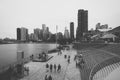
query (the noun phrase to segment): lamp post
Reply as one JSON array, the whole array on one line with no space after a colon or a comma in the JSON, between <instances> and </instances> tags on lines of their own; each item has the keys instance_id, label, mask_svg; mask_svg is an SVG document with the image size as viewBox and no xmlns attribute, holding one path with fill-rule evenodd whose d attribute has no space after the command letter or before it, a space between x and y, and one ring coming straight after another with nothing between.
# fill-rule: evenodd
<instances>
[{"instance_id":1,"label":"lamp post","mask_svg":"<svg viewBox=\"0 0 120 80\"><path fill-rule=\"evenodd\" d=\"M56 24L56 49L57 47L57 34L58 26Z\"/></svg>"}]
</instances>

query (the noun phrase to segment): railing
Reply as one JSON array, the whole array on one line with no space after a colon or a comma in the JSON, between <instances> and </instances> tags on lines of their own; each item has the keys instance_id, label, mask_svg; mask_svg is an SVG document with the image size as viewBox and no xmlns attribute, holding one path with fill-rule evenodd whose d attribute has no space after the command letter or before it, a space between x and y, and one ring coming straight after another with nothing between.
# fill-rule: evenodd
<instances>
[{"instance_id":1,"label":"railing","mask_svg":"<svg viewBox=\"0 0 120 80\"><path fill-rule=\"evenodd\" d=\"M92 80L94 75L95 75L97 71L98 71L106 66L110 65L114 63L120 62L120 58L118 57L113 57L111 58L106 60L100 63L95 65L92 69L90 73L89 80Z\"/></svg>"}]
</instances>

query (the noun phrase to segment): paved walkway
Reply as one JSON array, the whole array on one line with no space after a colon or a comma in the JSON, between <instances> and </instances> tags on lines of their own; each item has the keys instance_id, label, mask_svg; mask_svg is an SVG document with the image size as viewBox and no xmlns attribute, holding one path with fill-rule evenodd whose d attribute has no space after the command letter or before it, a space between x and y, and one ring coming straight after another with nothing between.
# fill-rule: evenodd
<instances>
[{"instance_id":1,"label":"paved walkway","mask_svg":"<svg viewBox=\"0 0 120 80\"><path fill-rule=\"evenodd\" d=\"M76 51L71 49L71 50L66 51L62 51L62 55L57 55L57 53L51 54L49 54L54 56L52 59L45 63L39 62L31 62L25 65L26 66L28 66L30 70L29 75L24 77L24 78L20 80L45 80L44 77L45 79L45 75L49 75L47 76L51 75L53 79L54 80L81 80L80 73L80 72L76 67L74 59L73 61L74 57L74 56L77 52ZM54 64L58 65L59 63L61 66L61 72L59 73L54 71L52 72L46 72L46 68L45 67L46 63L50 64ZM70 64L68 64L67 59L64 58L65 53L66 55L70 55L71 56L70 60Z\"/></svg>"}]
</instances>

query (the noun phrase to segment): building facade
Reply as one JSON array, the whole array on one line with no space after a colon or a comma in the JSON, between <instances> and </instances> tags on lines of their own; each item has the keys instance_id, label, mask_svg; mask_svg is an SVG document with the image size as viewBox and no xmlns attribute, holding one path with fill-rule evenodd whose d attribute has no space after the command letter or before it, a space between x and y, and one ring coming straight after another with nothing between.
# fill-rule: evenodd
<instances>
[{"instance_id":1,"label":"building facade","mask_svg":"<svg viewBox=\"0 0 120 80\"><path fill-rule=\"evenodd\" d=\"M65 27L64 36L65 39L69 39L70 38L68 29Z\"/></svg>"},{"instance_id":2,"label":"building facade","mask_svg":"<svg viewBox=\"0 0 120 80\"><path fill-rule=\"evenodd\" d=\"M40 37L41 30L39 28L35 28L37 29L34 29L34 34L36 35L36 39L39 40L40 40L41 36Z\"/></svg>"},{"instance_id":3,"label":"building facade","mask_svg":"<svg viewBox=\"0 0 120 80\"><path fill-rule=\"evenodd\" d=\"M17 28L17 40L21 40L21 29L19 28Z\"/></svg>"},{"instance_id":4,"label":"building facade","mask_svg":"<svg viewBox=\"0 0 120 80\"><path fill-rule=\"evenodd\" d=\"M74 22L71 22L70 25L70 37L73 41L74 39Z\"/></svg>"},{"instance_id":5,"label":"building facade","mask_svg":"<svg viewBox=\"0 0 120 80\"><path fill-rule=\"evenodd\" d=\"M28 40L28 29L23 27L21 29L21 41L25 41Z\"/></svg>"},{"instance_id":6,"label":"building facade","mask_svg":"<svg viewBox=\"0 0 120 80\"><path fill-rule=\"evenodd\" d=\"M17 28L17 40L25 41L28 40L28 29L23 27L19 28Z\"/></svg>"},{"instance_id":7,"label":"building facade","mask_svg":"<svg viewBox=\"0 0 120 80\"><path fill-rule=\"evenodd\" d=\"M86 10L81 9L79 10L78 11L78 26L76 32L76 40L81 41L83 39L84 35L84 34L88 32L88 11Z\"/></svg>"}]
</instances>

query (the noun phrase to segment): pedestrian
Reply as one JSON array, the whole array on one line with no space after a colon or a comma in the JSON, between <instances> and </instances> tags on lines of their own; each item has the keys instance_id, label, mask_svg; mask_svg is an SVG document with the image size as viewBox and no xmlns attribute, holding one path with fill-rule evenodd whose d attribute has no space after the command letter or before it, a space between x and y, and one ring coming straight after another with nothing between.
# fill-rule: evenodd
<instances>
[{"instance_id":1,"label":"pedestrian","mask_svg":"<svg viewBox=\"0 0 120 80\"><path fill-rule=\"evenodd\" d=\"M50 75L49 74L48 80L52 80L52 76Z\"/></svg>"},{"instance_id":2,"label":"pedestrian","mask_svg":"<svg viewBox=\"0 0 120 80\"><path fill-rule=\"evenodd\" d=\"M67 55L64 55L65 60L67 57Z\"/></svg>"},{"instance_id":3,"label":"pedestrian","mask_svg":"<svg viewBox=\"0 0 120 80\"><path fill-rule=\"evenodd\" d=\"M56 64L54 64L54 69L56 72Z\"/></svg>"},{"instance_id":4,"label":"pedestrian","mask_svg":"<svg viewBox=\"0 0 120 80\"><path fill-rule=\"evenodd\" d=\"M49 64L47 62L46 67L46 72L50 71L49 70Z\"/></svg>"},{"instance_id":5,"label":"pedestrian","mask_svg":"<svg viewBox=\"0 0 120 80\"><path fill-rule=\"evenodd\" d=\"M48 80L48 76L46 74L45 76L45 80Z\"/></svg>"},{"instance_id":6,"label":"pedestrian","mask_svg":"<svg viewBox=\"0 0 120 80\"><path fill-rule=\"evenodd\" d=\"M68 63L70 63L70 58L68 58Z\"/></svg>"},{"instance_id":7,"label":"pedestrian","mask_svg":"<svg viewBox=\"0 0 120 80\"><path fill-rule=\"evenodd\" d=\"M57 71L59 71L57 72L61 71L61 65L59 63Z\"/></svg>"},{"instance_id":8,"label":"pedestrian","mask_svg":"<svg viewBox=\"0 0 120 80\"><path fill-rule=\"evenodd\" d=\"M68 57L70 60L70 55Z\"/></svg>"},{"instance_id":9,"label":"pedestrian","mask_svg":"<svg viewBox=\"0 0 120 80\"><path fill-rule=\"evenodd\" d=\"M53 65L51 63L50 66L50 71L52 72Z\"/></svg>"}]
</instances>

